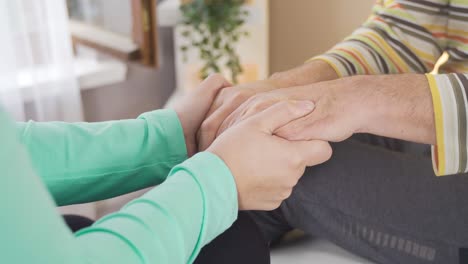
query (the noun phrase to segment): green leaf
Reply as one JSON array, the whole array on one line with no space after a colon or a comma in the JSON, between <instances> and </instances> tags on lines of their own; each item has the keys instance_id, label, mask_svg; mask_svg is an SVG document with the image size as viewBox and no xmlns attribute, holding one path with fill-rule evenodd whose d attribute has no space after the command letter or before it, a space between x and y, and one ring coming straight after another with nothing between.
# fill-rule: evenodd
<instances>
[{"instance_id":1,"label":"green leaf","mask_svg":"<svg viewBox=\"0 0 468 264\"><path fill-rule=\"evenodd\" d=\"M247 31L240 30L245 22L245 17L249 15L248 11L243 8L244 0L193 0L193 1L180 7L183 17L182 24L188 27L180 34L189 41L190 45L184 45L180 47L185 59L187 51L192 47L198 49L200 59L205 63L200 72L202 79L212 72L220 72L221 68L218 63L222 62L224 57L226 60L225 65L230 71L233 82L237 83L237 77L242 71L239 57L236 52L233 44L239 41L240 39L249 35Z\"/></svg>"}]
</instances>

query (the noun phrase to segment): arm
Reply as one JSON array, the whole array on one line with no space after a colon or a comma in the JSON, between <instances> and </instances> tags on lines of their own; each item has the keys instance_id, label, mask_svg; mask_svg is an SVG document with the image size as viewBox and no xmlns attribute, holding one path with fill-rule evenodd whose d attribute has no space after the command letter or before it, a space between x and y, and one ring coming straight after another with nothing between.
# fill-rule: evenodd
<instances>
[{"instance_id":1,"label":"arm","mask_svg":"<svg viewBox=\"0 0 468 264\"><path fill-rule=\"evenodd\" d=\"M447 1L443 0L413 4L407 1L386 1L378 0L372 9L372 13L365 23L344 40L325 53L310 59L306 63L288 71L273 74L269 81L277 87L282 88L305 85L323 81L328 81L343 77L357 75L396 74L409 73L426 73L431 71L444 50L447 33L447 17L433 14L447 9ZM465 24L458 21L451 26L453 31L450 35L449 46L460 42L460 36L455 33L466 28ZM450 50L451 54L460 53L460 47Z\"/></svg>"},{"instance_id":2,"label":"arm","mask_svg":"<svg viewBox=\"0 0 468 264\"><path fill-rule=\"evenodd\" d=\"M237 217L237 196L236 185L229 169L221 159L208 152L198 154L173 169L165 182L140 198L133 200L118 212L107 216L97 221L92 227L82 230L76 234L76 242L81 246L85 256L90 257L97 263L192 263L203 246L207 244L231 225Z\"/></svg>"},{"instance_id":3,"label":"arm","mask_svg":"<svg viewBox=\"0 0 468 264\"><path fill-rule=\"evenodd\" d=\"M343 41L324 54L313 58L303 65L287 71L274 74L268 79L223 90L213 103L208 116L202 125L199 140L201 144L201 149L205 149L226 127L228 123L236 120L239 115L235 112L246 101L258 94L284 88L309 85L315 83L333 80L344 77L358 75L398 74L407 73L425 73L430 72L442 53L445 43L443 35L438 34L440 29L444 30L447 22L447 17L433 14L438 12L443 13L446 7L446 0L418 3L416 7L407 1L388 1L378 0L374 6L372 14L366 22L352 34Z\"/></svg>"},{"instance_id":4,"label":"arm","mask_svg":"<svg viewBox=\"0 0 468 264\"><path fill-rule=\"evenodd\" d=\"M439 34L442 30L445 34L448 18L446 14L447 0L427 1L419 1L415 3L408 1L389 1L377 0L371 15L364 24L343 41L324 54L316 57L311 60L323 60L333 67L340 77L359 75L393 74L414 73L426 73L431 71L444 50L446 43L444 35Z\"/></svg>"},{"instance_id":5,"label":"arm","mask_svg":"<svg viewBox=\"0 0 468 264\"><path fill-rule=\"evenodd\" d=\"M33 170L25 148L18 142L14 129L6 119L4 113L0 111L0 144L0 168L3 174L0 178L0 207L2 211L0 222L2 253L0 257L0 263L86 263L141 264L150 263L173 264L192 263L201 248L230 226L236 217L239 203L239 209L254 210L272 210L291 194L292 189L302 175L306 167L322 163L330 157L330 145L321 141L288 142L271 134L277 128L312 111L310 102L278 104L241 124L216 140L208 152L201 153L173 168L166 181L143 196L129 203L121 210L99 220L92 226L82 230L73 237L58 214L50 196Z\"/></svg>"},{"instance_id":6,"label":"arm","mask_svg":"<svg viewBox=\"0 0 468 264\"><path fill-rule=\"evenodd\" d=\"M467 172L467 153L468 145L466 140L468 127L467 105L468 79L467 74L452 74L430 75L405 74L399 75L350 77L326 83L294 88L288 91L281 91L283 97L290 99L296 97L303 98L307 96L316 102L316 110L306 118L292 122L276 133L291 140L306 139L310 138L334 141L340 141L346 139L354 133L367 133L433 145L433 154L434 168L437 175L447 175Z\"/></svg>"},{"instance_id":7,"label":"arm","mask_svg":"<svg viewBox=\"0 0 468 264\"><path fill-rule=\"evenodd\" d=\"M220 89L229 85L223 77L215 74L204 80L197 88L190 91L174 105L174 110L162 110L145 113L135 120L126 120L95 123L76 123L72 124L60 122L39 123L31 122L17 124L17 130L21 141L26 147L31 156L34 166L59 205L88 202L112 197L161 183L171 168L193 154L197 150L195 135L213 100Z\"/></svg>"},{"instance_id":8,"label":"arm","mask_svg":"<svg viewBox=\"0 0 468 264\"><path fill-rule=\"evenodd\" d=\"M76 123L72 124L59 122L39 123L34 122L18 123L17 128L21 141L26 147L31 157L34 166L59 205L88 202L112 197L161 183L173 166L185 160L187 156L183 130L176 113L171 110L160 110L141 115L138 119L95 123Z\"/></svg>"},{"instance_id":9,"label":"arm","mask_svg":"<svg viewBox=\"0 0 468 264\"><path fill-rule=\"evenodd\" d=\"M342 76L361 74L399 73L409 71L417 73L430 72L443 49L450 55L449 60L442 68L442 72L459 72L466 73L468 69L468 34L466 30L468 24L464 15L468 10L468 5L462 1L439 1L411 3L407 1L376 5L373 16L358 30L344 42L339 44L329 52L316 58L326 61ZM367 99L381 102L370 110L375 118L363 127L361 132L366 132L434 145L433 150L434 169L438 175L443 175L467 172L466 157L468 147L465 138L467 118L466 107L466 90L468 86L465 74L448 74L444 75L429 75L425 78L421 75L411 75L391 78L383 76L369 77L343 82L347 84L358 83L360 87L379 87L374 91L368 89L367 93L373 93L377 96ZM384 49L385 43L380 43L379 39L387 40L390 48ZM357 96L347 96L349 101ZM360 132L351 130L347 132Z\"/></svg>"},{"instance_id":10,"label":"arm","mask_svg":"<svg viewBox=\"0 0 468 264\"><path fill-rule=\"evenodd\" d=\"M443 74L437 75L401 74L392 75L357 76L302 86L280 89L252 97L233 113L236 117L226 119L222 127L223 130L279 101L286 100L310 100L315 102L316 108L314 112L279 129L276 134L290 140L301 140L318 139L330 141L343 141L355 133L368 133L405 140L434 145L433 150L434 169L437 175L447 175L467 172L467 154L468 144L466 140L468 128L467 100L468 74Z\"/></svg>"},{"instance_id":11,"label":"arm","mask_svg":"<svg viewBox=\"0 0 468 264\"><path fill-rule=\"evenodd\" d=\"M330 65L322 61L317 60L283 73L279 73L275 74L269 79L240 85L226 89L223 89L215 99L197 135L200 151L206 150L215 139L218 134L224 130L223 123L226 119L233 118L233 114L239 107L242 104L250 98L256 95L285 87L289 87L303 83L316 82L333 79L337 78L337 74Z\"/></svg>"},{"instance_id":12,"label":"arm","mask_svg":"<svg viewBox=\"0 0 468 264\"><path fill-rule=\"evenodd\" d=\"M1 131L0 166L2 173L0 188L2 215L0 222L2 253L0 257L0 263L112 263L116 264L145 263L190 263L197 254L200 248L232 224L237 215L237 194L234 180L229 170L221 159L210 153L202 153L174 168L165 182L142 197L131 202L119 212L106 216L90 228L82 231L74 237L67 228L58 214L50 196L33 170L25 148L17 140L12 126L4 121L4 114L0 112Z\"/></svg>"}]
</instances>

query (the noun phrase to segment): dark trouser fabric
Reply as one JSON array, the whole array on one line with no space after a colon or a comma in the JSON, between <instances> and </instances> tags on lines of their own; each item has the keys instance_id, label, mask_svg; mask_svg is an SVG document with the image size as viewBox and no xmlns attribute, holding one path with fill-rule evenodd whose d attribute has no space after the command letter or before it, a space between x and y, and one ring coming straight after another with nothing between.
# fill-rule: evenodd
<instances>
[{"instance_id":1,"label":"dark trouser fabric","mask_svg":"<svg viewBox=\"0 0 468 264\"><path fill-rule=\"evenodd\" d=\"M72 232L76 232L84 228L91 226L94 222L94 221L86 217L77 215L63 215L63 218L65 222Z\"/></svg>"},{"instance_id":2,"label":"dark trouser fabric","mask_svg":"<svg viewBox=\"0 0 468 264\"><path fill-rule=\"evenodd\" d=\"M468 175L435 177L430 157L421 153L427 151L419 145L414 145L378 138L360 138L361 142L351 140L333 145L334 153L332 159L323 165L308 168L290 197L277 210L270 212L250 212L267 240L272 241L293 228L298 228L309 234L327 239L356 254L382 264L409 263L419 263L423 264L436 263L452 264L466 263L459 260L459 256L465 254L459 249L468 247Z\"/></svg>"},{"instance_id":3,"label":"dark trouser fabric","mask_svg":"<svg viewBox=\"0 0 468 264\"><path fill-rule=\"evenodd\" d=\"M267 241L263 238L262 234L252 219L244 212L240 212L238 218L233 225L229 229L206 246L202 250L194 263L197 264L209 264L213 263L220 264L269 264L270 262L269 247Z\"/></svg>"},{"instance_id":4,"label":"dark trouser fabric","mask_svg":"<svg viewBox=\"0 0 468 264\"><path fill-rule=\"evenodd\" d=\"M199 264L270 264L269 246L255 223L245 212L240 212L238 218L229 230L206 246L202 250L194 263ZM76 232L93 224L93 220L82 216L74 215L64 215L63 217L65 222L72 231Z\"/></svg>"}]
</instances>

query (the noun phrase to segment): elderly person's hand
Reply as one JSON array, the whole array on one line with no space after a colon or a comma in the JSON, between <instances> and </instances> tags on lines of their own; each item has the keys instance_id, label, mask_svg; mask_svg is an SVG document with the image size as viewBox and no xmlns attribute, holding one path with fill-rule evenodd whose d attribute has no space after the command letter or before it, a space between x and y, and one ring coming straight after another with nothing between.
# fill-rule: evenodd
<instances>
[{"instance_id":1,"label":"elderly person's hand","mask_svg":"<svg viewBox=\"0 0 468 264\"><path fill-rule=\"evenodd\" d=\"M229 87L221 90L211 106L206 118L203 122L199 131L198 132L198 143L199 151L202 151L208 148L214 140L221 124L224 120L227 117L243 103L256 94L277 89L279 88L279 84L269 80L265 80L234 86L236 87Z\"/></svg>"},{"instance_id":2,"label":"elderly person's hand","mask_svg":"<svg viewBox=\"0 0 468 264\"><path fill-rule=\"evenodd\" d=\"M288 100L309 100L315 103L315 110L308 115L292 122L277 130L274 134L290 140L304 140L317 139L335 142L345 140L355 133L368 133L418 142L435 144L435 134L431 96L425 75L408 74L404 75L359 76L345 78L298 87L286 88L259 94L251 98L234 111L223 123L218 131L218 135L231 126L279 101Z\"/></svg>"},{"instance_id":3,"label":"elderly person's hand","mask_svg":"<svg viewBox=\"0 0 468 264\"><path fill-rule=\"evenodd\" d=\"M280 101L289 100L308 100L315 103L315 110L308 115L290 123L283 127L278 129L275 134L291 140L312 139L320 139L330 141L342 141L361 129L366 119L368 119L368 113L363 111L364 107L361 107L365 101L365 95L360 91L355 91L351 83L343 84L352 79L344 79L337 81L325 82L304 86L280 89L255 95L245 102L225 119L217 132L217 136L223 133L226 129Z\"/></svg>"},{"instance_id":4,"label":"elderly person's hand","mask_svg":"<svg viewBox=\"0 0 468 264\"><path fill-rule=\"evenodd\" d=\"M244 102L253 96L262 93L282 88L313 83L328 80L334 79L338 77L335 71L326 63L322 61L313 61L285 72L277 73L266 80L243 84L233 87L226 88L221 91L213 103L204 122L203 123L198 133L199 150L203 151L213 142L223 121Z\"/></svg>"},{"instance_id":5,"label":"elderly person's hand","mask_svg":"<svg viewBox=\"0 0 468 264\"><path fill-rule=\"evenodd\" d=\"M331 148L327 142L317 140L305 141L289 141L274 135L274 131L288 123L310 113L314 106L308 101L285 101L274 105L257 114L251 116L228 130L215 140L207 150L219 156L229 167L234 177L238 193L239 209L244 210L272 210L278 207L282 201L290 196L293 188L303 174L306 167L319 164L329 159L331 155Z\"/></svg>"}]
</instances>

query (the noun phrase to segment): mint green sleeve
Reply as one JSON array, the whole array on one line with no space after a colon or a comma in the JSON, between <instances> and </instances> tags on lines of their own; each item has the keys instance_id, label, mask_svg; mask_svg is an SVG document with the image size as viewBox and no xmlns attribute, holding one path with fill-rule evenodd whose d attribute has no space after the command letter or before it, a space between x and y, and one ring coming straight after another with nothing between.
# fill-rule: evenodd
<instances>
[{"instance_id":1,"label":"mint green sleeve","mask_svg":"<svg viewBox=\"0 0 468 264\"><path fill-rule=\"evenodd\" d=\"M172 110L158 110L142 114L138 119L91 123L35 122L17 123L17 131L22 142L30 155L34 167L43 180L58 205L65 205L106 199L161 183L166 177L171 168L186 159L186 147L182 128L176 113Z\"/></svg>"},{"instance_id":2,"label":"mint green sleeve","mask_svg":"<svg viewBox=\"0 0 468 264\"><path fill-rule=\"evenodd\" d=\"M237 216L237 194L234 180L229 169L220 158L210 153L200 153L173 168L164 182L141 197L130 202L122 209L99 220L92 226L79 232L75 235L70 232L57 212L52 198L43 182L33 169L34 162L29 157L28 149L19 143L13 126L4 121L0 111L0 145L0 167L2 174L0 181L0 206L2 213L0 220L0 246L1 250L0 263L37 263L60 264L64 263L79 264L89 263L96 264L108 263L117 264L176 264L191 263L202 247L230 226Z\"/></svg>"}]
</instances>

